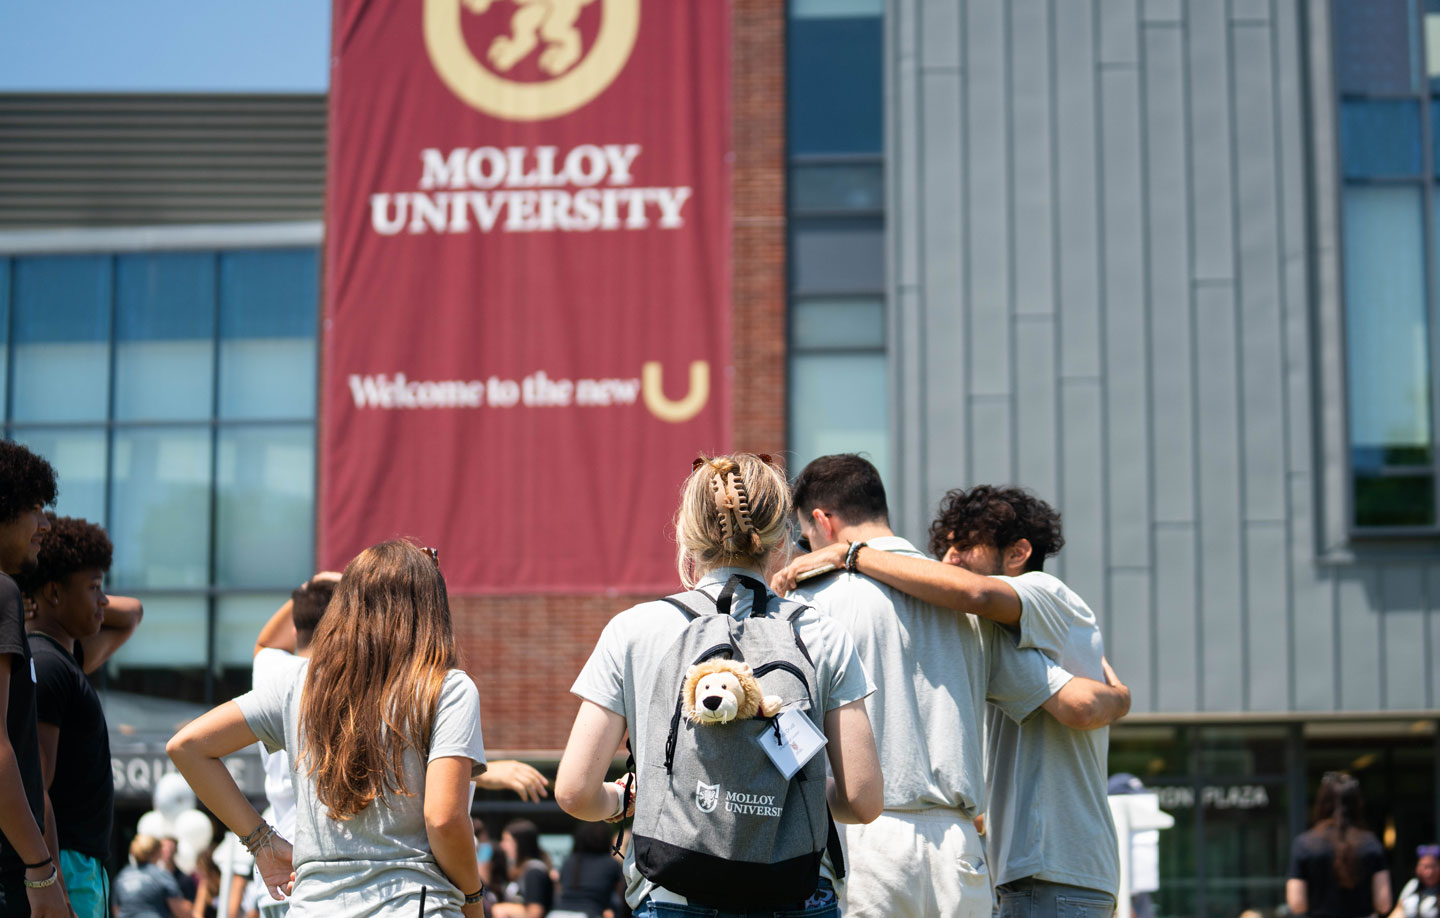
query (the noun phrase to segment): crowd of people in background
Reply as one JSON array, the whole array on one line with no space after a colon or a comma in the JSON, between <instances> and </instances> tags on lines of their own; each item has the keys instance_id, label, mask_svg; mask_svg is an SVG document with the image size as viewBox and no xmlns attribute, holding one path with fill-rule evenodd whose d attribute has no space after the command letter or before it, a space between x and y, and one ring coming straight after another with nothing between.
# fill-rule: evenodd
<instances>
[{"instance_id":1,"label":"crowd of people in background","mask_svg":"<svg viewBox=\"0 0 1440 918\"><path fill-rule=\"evenodd\" d=\"M119 872L111 872L114 796L104 710L89 677L138 632L144 613L138 600L104 593L113 547L101 526L49 512L59 490L52 466L22 445L0 440L0 884L0 915L45 918L274 918L426 916L533 918L803 915L1104 918L1115 910L1120 890L1118 842L1106 800L1107 725L1129 711L1130 693L1106 659L1095 611L1043 566L1064 544L1058 512L1024 489L982 486L947 493L929 533L928 555L891 531L884 487L874 466L856 454L820 457L790 481L771 457L745 453L696 459L674 518L680 593L631 607L610 620L571 689L581 703L555 779L555 802L580 822L563 863L553 864L532 821L510 821L495 840L472 812L476 785L537 802L549 794L549 780L523 761L486 761L477 686L460 665L438 551L399 539L370 546L340 571L317 572L259 630L249 692L185 724L166 750L207 811L234 835L180 870L174 837L135 834ZM1293 843L1286 892L1289 912L1331 918L1440 918L1440 846L1421 847L1416 875L1393 897L1384 849L1366 827L1358 781L1333 773L1320 784L1313 827ZM243 794L221 759L258 742L263 750L265 806ZM701 705L697 671L725 674ZM613 766L622 743L630 756L622 773Z\"/></svg>"}]
</instances>

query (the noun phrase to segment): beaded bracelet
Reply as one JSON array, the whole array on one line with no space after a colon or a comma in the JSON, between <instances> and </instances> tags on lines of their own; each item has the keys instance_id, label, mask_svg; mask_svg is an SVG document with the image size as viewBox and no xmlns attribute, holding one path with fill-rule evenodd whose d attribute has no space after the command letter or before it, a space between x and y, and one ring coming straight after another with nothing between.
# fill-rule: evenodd
<instances>
[{"instance_id":1,"label":"beaded bracelet","mask_svg":"<svg viewBox=\"0 0 1440 918\"><path fill-rule=\"evenodd\" d=\"M36 889L45 888L54 885L58 879L58 870L53 864L51 873L46 879L39 881L23 880L23 886L28 889Z\"/></svg>"},{"instance_id":2,"label":"beaded bracelet","mask_svg":"<svg viewBox=\"0 0 1440 918\"><path fill-rule=\"evenodd\" d=\"M851 543L845 556L844 567L847 572L854 573L858 572L857 560L860 549L866 546L866 542L860 541Z\"/></svg>"},{"instance_id":3,"label":"beaded bracelet","mask_svg":"<svg viewBox=\"0 0 1440 918\"><path fill-rule=\"evenodd\" d=\"M259 826L250 833L240 839L241 843L251 855L255 855L259 849L271 841L275 835L275 829L263 819Z\"/></svg>"},{"instance_id":4,"label":"beaded bracelet","mask_svg":"<svg viewBox=\"0 0 1440 918\"><path fill-rule=\"evenodd\" d=\"M482 881L481 887L476 892L464 895L464 905L468 906L482 902L486 889Z\"/></svg>"}]
</instances>

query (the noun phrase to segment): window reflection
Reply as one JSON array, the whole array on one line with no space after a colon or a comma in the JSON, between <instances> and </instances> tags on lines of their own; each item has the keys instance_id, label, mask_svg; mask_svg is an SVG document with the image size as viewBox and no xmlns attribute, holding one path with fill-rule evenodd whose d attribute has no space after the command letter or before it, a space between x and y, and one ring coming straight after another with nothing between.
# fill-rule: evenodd
<instances>
[{"instance_id":1,"label":"window reflection","mask_svg":"<svg viewBox=\"0 0 1440 918\"><path fill-rule=\"evenodd\" d=\"M125 588L203 586L209 582L211 440L208 430L188 428L118 430L114 437L110 530L115 549L111 578L114 583Z\"/></svg>"},{"instance_id":2,"label":"window reflection","mask_svg":"<svg viewBox=\"0 0 1440 918\"><path fill-rule=\"evenodd\" d=\"M314 338L318 301L317 261L312 251L275 251L223 253L220 263L220 417L237 419L302 417L311 414L316 395L316 358Z\"/></svg>"},{"instance_id":3,"label":"window reflection","mask_svg":"<svg viewBox=\"0 0 1440 918\"><path fill-rule=\"evenodd\" d=\"M888 395L887 362L884 352L869 354L797 354L792 357L790 408L792 448L795 454L797 470L818 456L846 452L859 452L871 460L885 481L891 481L887 413ZM846 393L844 398L835 397L840 392Z\"/></svg>"},{"instance_id":4,"label":"window reflection","mask_svg":"<svg viewBox=\"0 0 1440 918\"><path fill-rule=\"evenodd\" d=\"M288 591L275 593L243 594L219 597L216 604L216 649L215 664L217 668L250 669L252 662L256 638L261 628L290 597Z\"/></svg>"},{"instance_id":5,"label":"window reflection","mask_svg":"<svg viewBox=\"0 0 1440 918\"><path fill-rule=\"evenodd\" d=\"M146 605L145 637L129 643L106 669L111 690L211 702L246 690L254 632L285 597L272 590L307 578L313 567L314 436L318 259L314 249L255 250L0 258L0 383L7 363L13 364L13 406L6 433L50 459L60 475L59 512L105 524L116 547L107 588L139 597ZM266 593L226 593L237 587Z\"/></svg>"},{"instance_id":6,"label":"window reflection","mask_svg":"<svg viewBox=\"0 0 1440 918\"><path fill-rule=\"evenodd\" d=\"M117 261L116 376L115 415L117 419L175 420L208 419L212 413L215 316L215 256L208 253L173 253L118 257Z\"/></svg>"},{"instance_id":7,"label":"window reflection","mask_svg":"<svg viewBox=\"0 0 1440 918\"><path fill-rule=\"evenodd\" d=\"M270 586L302 582L313 573L313 533L314 433L311 425L245 427L223 430L218 441L216 583L226 586Z\"/></svg>"},{"instance_id":8,"label":"window reflection","mask_svg":"<svg viewBox=\"0 0 1440 918\"><path fill-rule=\"evenodd\" d=\"M108 411L110 368L111 260L102 256L48 256L15 260L13 268L13 420L54 422L77 421L104 421Z\"/></svg>"},{"instance_id":9,"label":"window reflection","mask_svg":"<svg viewBox=\"0 0 1440 918\"><path fill-rule=\"evenodd\" d=\"M48 459L55 468L60 482L56 511L59 515L83 518L99 524L106 519L105 495L106 477L106 442L104 430L99 428L71 430L16 428L11 437Z\"/></svg>"}]
</instances>

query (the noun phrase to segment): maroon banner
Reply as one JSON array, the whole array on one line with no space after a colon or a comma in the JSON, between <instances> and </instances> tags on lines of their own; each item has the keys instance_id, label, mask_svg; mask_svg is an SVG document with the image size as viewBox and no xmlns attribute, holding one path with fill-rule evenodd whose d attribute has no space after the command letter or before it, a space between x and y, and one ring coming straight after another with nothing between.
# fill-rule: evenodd
<instances>
[{"instance_id":1,"label":"maroon banner","mask_svg":"<svg viewBox=\"0 0 1440 918\"><path fill-rule=\"evenodd\" d=\"M319 520L319 561L337 568L370 543L405 535L437 548L452 592L665 592L676 584L671 518L694 455L729 448L730 222L729 3L725 0L336 0L334 7L326 247Z\"/></svg>"}]
</instances>

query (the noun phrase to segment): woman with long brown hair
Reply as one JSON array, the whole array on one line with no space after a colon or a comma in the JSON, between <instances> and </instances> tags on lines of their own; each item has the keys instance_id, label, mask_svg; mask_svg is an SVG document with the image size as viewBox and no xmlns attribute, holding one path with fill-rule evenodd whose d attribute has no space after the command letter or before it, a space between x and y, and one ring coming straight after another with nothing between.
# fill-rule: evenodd
<instances>
[{"instance_id":1,"label":"woman with long brown hair","mask_svg":"<svg viewBox=\"0 0 1440 918\"><path fill-rule=\"evenodd\" d=\"M1292 913L1320 918L1360 918L1373 915L1387 915L1393 903L1386 855L1376 836L1365 828L1363 801L1358 781L1346 773L1330 772L1323 776L1314 809L1314 822L1311 829L1297 837L1293 843L1286 889L1287 903Z\"/></svg>"},{"instance_id":2,"label":"woman with long brown hair","mask_svg":"<svg viewBox=\"0 0 1440 918\"><path fill-rule=\"evenodd\" d=\"M213 710L187 725L166 745L169 754L204 804L251 849L272 897L293 886L291 918L382 918L418 915L480 918L482 891L468 809L471 777L485 768L476 687L458 665L445 585L433 552L400 540L367 548L347 566L313 641L311 658L290 684L257 690ZM265 823L240 791L219 758L257 741L290 753L297 800L294 848Z\"/></svg>"}]
</instances>

